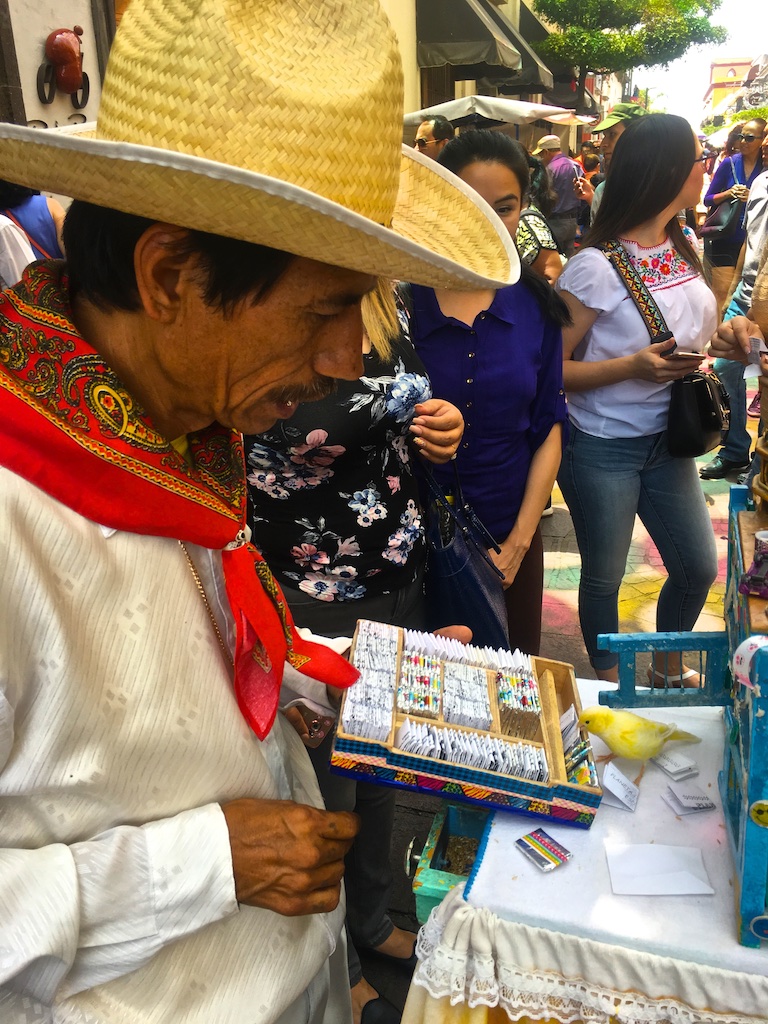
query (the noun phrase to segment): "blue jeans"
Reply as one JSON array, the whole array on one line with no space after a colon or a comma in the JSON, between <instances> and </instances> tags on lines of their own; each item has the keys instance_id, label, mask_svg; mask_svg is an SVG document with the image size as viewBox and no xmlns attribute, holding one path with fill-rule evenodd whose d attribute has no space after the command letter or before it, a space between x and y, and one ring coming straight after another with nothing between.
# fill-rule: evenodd
<instances>
[{"instance_id":1,"label":"blue jeans","mask_svg":"<svg viewBox=\"0 0 768 1024\"><path fill-rule=\"evenodd\" d=\"M619 632L618 596L630 547L636 513L659 550L668 575L659 595L656 629L662 631L687 631L693 628L717 574L717 558L714 535L694 460L670 457L664 433L635 438L604 439L584 433L571 425L571 434L563 456L558 482L572 517L582 563L579 591L579 616L586 649L594 669L611 669L618 661L616 654L597 650L597 634Z\"/></svg>"},{"instance_id":2,"label":"blue jeans","mask_svg":"<svg viewBox=\"0 0 768 1024\"><path fill-rule=\"evenodd\" d=\"M742 363L727 359L717 359L714 364L714 371L721 380L729 395L730 401L730 423L725 442L719 452L722 457L739 464L747 464L750 460L751 437L747 429L747 403L746 382L743 377L744 367Z\"/></svg>"}]
</instances>

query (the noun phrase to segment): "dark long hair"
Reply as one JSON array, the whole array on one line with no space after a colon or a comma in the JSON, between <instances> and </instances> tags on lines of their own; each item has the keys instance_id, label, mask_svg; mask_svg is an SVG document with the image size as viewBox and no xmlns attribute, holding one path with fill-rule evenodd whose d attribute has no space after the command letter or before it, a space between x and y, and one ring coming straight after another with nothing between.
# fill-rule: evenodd
<instances>
[{"instance_id":1,"label":"dark long hair","mask_svg":"<svg viewBox=\"0 0 768 1024\"><path fill-rule=\"evenodd\" d=\"M594 221L581 247L598 246L603 243L624 236L633 229L651 220L671 204L679 194L690 174L696 157L695 141L690 124L681 116L666 114L652 114L630 121L615 145L601 203ZM704 272L697 252L684 234L677 218L677 210L665 226L673 245L703 277Z\"/></svg>"},{"instance_id":2,"label":"dark long hair","mask_svg":"<svg viewBox=\"0 0 768 1024\"><path fill-rule=\"evenodd\" d=\"M12 209L31 196L41 194L33 189L4 180L0 180L0 208L8 208Z\"/></svg>"},{"instance_id":3,"label":"dark long hair","mask_svg":"<svg viewBox=\"0 0 768 1024\"><path fill-rule=\"evenodd\" d=\"M152 220L76 200L69 207L64 226L64 243L67 255L70 297L83 297L101 310L119 309L136 312L141 305L134 266L134 251L140 237L153 224ZM194 257L200 269L202 295L206 306L221 310L226 317L231 317L242 302L255 303L263 299L295 257L290 254L239 240L192 230L167 247L180 257Z\"/></svg>"},{"instance_id":4,"label":"dark long hair","mask_svg":"<svg viewBox=\"0 0 768 1024\"><path fill-rule=\"evenodd\" d=\"M469 165L475 163L499 163L508 168L518 180L522 197L526 196L530 182L528 154L522 145L501 132L484 129L465 131L447 143L439 155L438 162L457 175ZM538 275L525 264L521 264L521 279L535 296L547 317L562 327L571 323L570 312L561 297L542 276Z\"/></svg>"}]
</instances>

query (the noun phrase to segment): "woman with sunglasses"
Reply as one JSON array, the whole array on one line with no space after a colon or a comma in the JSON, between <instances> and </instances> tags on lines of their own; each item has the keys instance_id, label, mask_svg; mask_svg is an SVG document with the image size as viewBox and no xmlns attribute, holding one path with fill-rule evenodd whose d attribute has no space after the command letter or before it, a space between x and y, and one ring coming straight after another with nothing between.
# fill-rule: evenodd
<instances>
[{"instance_id":1,"label":"woman with sunglasses","mask_svg":"<svg viewBox=\"0 0 768 1024\"><path fill-rule=\"evenodd\" d=\"M672 382L694 369L705 356L685 358L672 351L700 353L717 323L715 301L703 275L693 234L678 223L677 212L695 204L703 186L702 148L687 121L675 115L650 114L630 122L615 146L599 212L578 253L568 263L556 283L574 322L563 330L564 378L572 427L557 480L571 513L582 563L579 590L579 615L586 648L598 679L618 681L618 657L600 648L598 635L619 632L619 591L625 573L635 519L638 515L658 550L667 572L655 612L658 631L692 630L717 574L717 557L712 526L693 459L675 458L669 454L666 429ZM616 240L659 307L674 339L651 344L648 329L623 280L599 246ZM648 679L655 685L699 686L699 675L682 664L680 656L656 654Z\"/></svg>"},{"instance_id":2,"label":"woman with sunglasses","mask_svg":"<svg viewBox=\"0 0 768 1024\"><path fill-rule=\"evenodd\" d=\"M718 304L718 310L722 312L732 284L736 265L745 237L743 222L750 185L763 169L761 146L766 124L763 118L755 118L744 124L738 138L738 152L723 160L716 170L703 202L711 211L722 203L736 200L742 204L741 213L737 224L727 236L705 239L704 252L712 270L712 285Z\"/></svg>"}]
</instances>

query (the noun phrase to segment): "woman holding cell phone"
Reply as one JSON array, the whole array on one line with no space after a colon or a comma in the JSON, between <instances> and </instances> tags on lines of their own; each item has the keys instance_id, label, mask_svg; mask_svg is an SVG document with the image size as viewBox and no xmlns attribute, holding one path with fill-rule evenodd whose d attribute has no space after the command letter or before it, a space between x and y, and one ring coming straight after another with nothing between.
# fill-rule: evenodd
<instances>
[{"instance_id":1,"label":"woman holding cell phone","mask_svg":"<svg viewBox=\"0 0 768 1024\"><path fill-rule=\"evenodd\" d=\"M717 322L715 297L704 278L693 235L678 223L677 212L696 203L703 184L702 148L687 121L678 116L654 114L631 121L617 142L598 215L579 251L568 263L557 283L574 321L563 329L564 377L572 426L558 479L573 520L582 562L578 610L586 647L598 678L617 681L617 655L597 649L597 635L619 631L618 593L625 571L635 518L638 514L659 551L668 575L659 596L656 625L659 631L692 630L718 571L714 535L693 459L674 458L668 452L666 430L671 383L697 367ZM598 246L617 240L659 307L673 338L650 345L648 329L623 280ZM657 655L649 672L651 684L699 686L698 674L666 655Z\"/></svg>"}]
</instances>

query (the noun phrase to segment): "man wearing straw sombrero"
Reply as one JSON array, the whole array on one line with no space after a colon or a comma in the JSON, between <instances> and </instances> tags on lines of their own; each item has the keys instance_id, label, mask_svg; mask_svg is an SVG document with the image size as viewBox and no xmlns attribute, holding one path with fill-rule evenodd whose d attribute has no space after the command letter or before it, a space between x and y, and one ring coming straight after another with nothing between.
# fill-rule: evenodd
<instances>
[{"instance_id":1,"label":"man wearing straw sombrero","mask_svg":"<svg viewBox=\"0 0 768 1024\"><path fill-rule=\"evenodd\" d=\"M66 228L67 263L37 263L0 300L0 601L0 1020L65 1024L238 1024L348 1021L350 1011L339 902L343 857L356 830L354 815L325 812L301 741L277 710L289 691L325 699L325 685L347 687L357 673L330 649L298 637L278 588L245 531L245 488L240 432L257 432L290 415L297 402L324 394L332 378L356 379L362 372L359 301L378 275L440 287L493 288L515 280L518 262L506 232L477 197L435 164L401 147L402 79L395 38L375 0L133 0L114 39L96 130L52 132L0 124L0 167L8 180L75 197Z\"/></svg>"}]
</instances>

